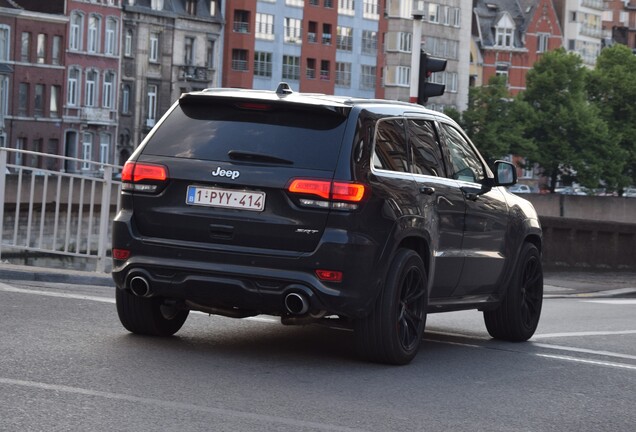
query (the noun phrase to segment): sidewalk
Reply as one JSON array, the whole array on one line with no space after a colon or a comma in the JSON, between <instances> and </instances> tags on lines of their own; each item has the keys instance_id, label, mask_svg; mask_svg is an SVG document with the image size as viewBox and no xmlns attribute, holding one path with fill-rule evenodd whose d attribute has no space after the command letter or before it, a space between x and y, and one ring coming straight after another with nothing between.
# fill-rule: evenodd
<instances>
[{"instance_id":1,"label":"sidewalk","mask_svg":"<svg viewBox=\"0 0 636 432\"><path fill-rule=\"evenodd\" d=\"M602 297L625 296L636 296L636 272L629 272L557 271L559 272L544 272L544 298L577 297ZM0 282L7 282L13 280L50 282L97 286L114 287L114 283L109 273L101 273L38 267L17 265L5 263L0 263Z\"/></svg>"}]
</instances>

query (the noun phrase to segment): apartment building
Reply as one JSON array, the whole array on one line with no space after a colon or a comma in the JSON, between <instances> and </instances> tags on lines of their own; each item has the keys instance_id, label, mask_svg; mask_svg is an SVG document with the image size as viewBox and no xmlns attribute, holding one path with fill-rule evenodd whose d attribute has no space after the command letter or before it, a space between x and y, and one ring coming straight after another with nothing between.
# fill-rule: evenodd
<instances>
[{"instance_id":1,"label":"apartment building","mask_svg":"<svg viewBox=\"0 0 636 432\"><path fill-rule=\"evenodd\" d=\"M62 150L62 133L60 128L62 116L62 99L65 86L64 51L65 32L68 20L64 13L64 0L52 1L42 8L26 9L13 2L0 3L0 112L3 144L18 149L59 154ZM52 169L61 168L53 161L47 161L47 167L37 156L28 156L29 160L24 160L21 154L11 154L10 163L27 163L31 166Z\"/></svg>"},{"instance_id":2,"label":"apartment building","mask_svg":"<svg viewBox=\"0 0 636 432\"><path fill-rule=\"evenodd\" d=\"M603 13L605 9L605 4L604 0L553 0L558 17L562 27L563 37L564 41L563 45L567 51L578 53L586 66L590 67L594 66L604 44L605 34L602 27Z\"/></svg>"},{"instance_id":3,"label":"apartment building","mask_svg":"<svg viewBox=\"0 0 636 432\"><path fill-rule=\"evenodd\" d=\"M610 0L605 2L606 8L603 13L603 19L602 23L604 40L606 44L619 43L631 48L636 55L636 0Z\"/></svg>"},{"instance_id":4,"label":"apartment building","mask_svg":"<svg viewBox=\"0 0 636 432\"><path fill-rule=\"evenodd\" d=\"M220 77L222 30L223 21L221 11L217 1L189 0L126 0L122 7L123 26L122 75L119 110L120 125L117 147L118 163L122 164L159 119L182 93L221 85Z\"/></svg>"},{"instance_id":5,"label":"apartment building","mask_svg":"<svg viewBox=\"0 0 636 432\"><path fill-rule=\"evenodd\" d=\"M275 89L280 81L285 81L296 91L367 97L382 97L381 78L383 73L377 61L382 60L380 37L381 22L383 18L379 0L234 0L226 3L225 14L226 21L224 35L222 87Z\"/></svg>"}]
</instances>

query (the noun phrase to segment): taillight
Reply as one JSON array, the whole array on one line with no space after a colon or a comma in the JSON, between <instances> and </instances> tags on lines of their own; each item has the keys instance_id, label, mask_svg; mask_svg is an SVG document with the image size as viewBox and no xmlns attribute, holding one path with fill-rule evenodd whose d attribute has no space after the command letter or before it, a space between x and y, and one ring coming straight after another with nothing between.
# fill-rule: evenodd
<instances>
[{"instance_id":1,"label":"taillight","mask_svg":"<svg viewBox=\"0 0 636 432\"><path fill-rule=\"evenodd\" d=\"M341 282L343 277L343 273L340 271L326 270L322 270L320 269L315 271L316 274L319 279L323 281L332 282Z\"/></svg>"},{"instance_id":2,"label":"taillight","mask_svg":"<svg viewBox=\"0 0 636 432\"><path fill-rule=\"evenodd\" d=\"M122 190L131 191L153 193L157 191L161 185L165 183L168 179L168 171L166 167L162 165L150 164L145 163L127 162L124 166L121 177L122 181Z\"/></svg>"},{"instance_id":3,"label":"taillight","mask_svg":"<svg viewBox=\"0 0 636 432\"><path fill-rule=\"evenodd\" d=\"M288 191L295 194L318 196L323 199L314 199L307 197L299 198L300 204L307 207L322 208L329 208L341 210L354 210L358 208L358 204L364 197L367 189L364 184L310 179L294 179L288 187Z\"/></svg>"}]
</instances>

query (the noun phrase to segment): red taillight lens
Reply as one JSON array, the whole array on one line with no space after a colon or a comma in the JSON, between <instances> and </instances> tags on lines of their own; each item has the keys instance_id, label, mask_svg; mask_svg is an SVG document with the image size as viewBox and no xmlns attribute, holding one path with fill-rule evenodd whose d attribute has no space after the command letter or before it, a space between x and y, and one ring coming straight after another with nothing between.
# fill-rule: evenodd
<instances>
[{"instance_id":1,"label":"red taillight lens","mask_svg":"<svg viewBox=\"0 0 636 432\"><path fill-rule=\"evenodd\" d=\"M341 282L343 277L343 273L341 271L323 270L316 270L315 272L318 278L323 281L332 282Z\"/></svg>"},{"instance_id":2,"label":"red taillight lens","mask_svg":"<svg viewBox=\"0 0 636 432\"><path fill-rule=\"evenodd\" d=\"M120 260L125 260L129 258L131 254L129 250L112 248L112 255L113 259Z\"/></svg>"},{"instance_id":3,"label":"red taillight lens","mask_svg":"<svg viewBox=\"0 0 636 432\"><path fill-rule=\"evenodd\" d=\"M165 182L168 178L168 171L166 167L161 165L131 162L127 162L124 166L121 177L123 185L123 190L131 190L143 192L156 192L158 188L157 182Z\"/></svg>"},{"instance_id":4,"label":"red taillight lens","mask_svg":"<svg viewBox=\"0 0 636 432\"><path fill-rule=\"evenodd\" d=\"M288 188L289 192L296 193L314 195L327 199L338 201L359 202L363 199L365 192L365 185L357 183L333 182L322 180L300 179L293 180Z\"/></svg>"}]
</instances>

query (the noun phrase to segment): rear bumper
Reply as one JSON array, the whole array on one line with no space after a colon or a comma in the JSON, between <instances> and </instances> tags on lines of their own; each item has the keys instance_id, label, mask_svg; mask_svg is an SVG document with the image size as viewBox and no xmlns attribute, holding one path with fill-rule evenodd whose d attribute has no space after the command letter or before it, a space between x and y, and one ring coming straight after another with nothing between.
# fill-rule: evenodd
<instances>
[{"instance_id":1,"label":"rear bumper","mask_svg":"<svg viewBox=\"0 0 636 432\"><path fill-rule=\"evenodd\" d=\"M151 295L191 301L198 304L275 315L286 315L285 296L291 293L301 293L309 302L310 312L325 311L329 314L352 318L364 316L370 311L380 288L384 270L376 263L380 248L370 238L342 230L326 230L315 251L308 253L282 253L278 251L249 250L203 244L186 244L140 237L134 234L130 221L116 219L113 225L113 248L129 249L132 255L126 260L113 260L112 276L118 289L129 289L131 278L141 276L148 280ZM321 281L315 274L316 269L339 270L343 272L343 282L335 283Z\"/></svg>"}]
</instances>

